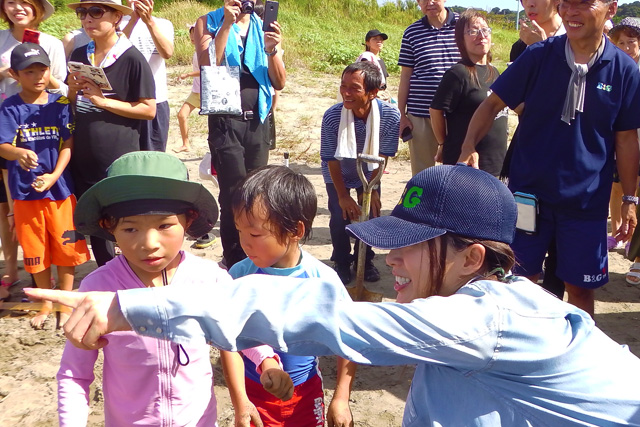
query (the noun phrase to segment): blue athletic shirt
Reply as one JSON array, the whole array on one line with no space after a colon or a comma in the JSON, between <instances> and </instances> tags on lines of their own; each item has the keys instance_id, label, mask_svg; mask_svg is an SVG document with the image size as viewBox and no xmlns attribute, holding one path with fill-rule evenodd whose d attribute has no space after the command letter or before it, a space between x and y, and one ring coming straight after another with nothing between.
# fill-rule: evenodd
<instances>
[{"instance_id":1,"label":"blue athletic shirt","mask_svg":"<svg viewBox=\"0 0 640 427\"><path fill-rule=\"evenodd\" d=\"M640 128L640 115L637 110L640 103L640 74L636 63L607 39L603 54L588 72L583 113L576 112L576 117L569 125L560 120L571 72L566 62L564 49L567 38L563 35L531 45L496 81L490 88L512 109L525 101L525 109L520 121L519 139L510 165L509 186L511 190L535 194L541 202L584 219L606 219L614 168L615 132Z\"/></svg>"},{"instance_id":2,"label":"blue athletic shirt","mask_svg":"<svg viewBox=\"0 0 640 427\"><path fill-rule=\"evenodd\" d=\"M60 148L63 142L71 137L74 124L70 101L65 97L58 94L49 94L48 102L44 105L26 104L18 93L5 100L0 107L0 143L7 143L34 151L38 157L38 167L29 171L22 170L17 161L6 161L9 177L9 184L11 195L14 200L39 200L47 198L53 200L65 200L71 195L74 189L68 167L48 191L40 193L36 191L31 186L38 176L47 173L52 173L56 166Z\"/></svg>"},{"instance_id":3,"label":"blue athletic shirt","mask_svg":"<svg viewBox=\"0 0 640 427\"><path fill-rule=\"evenodd\" d=\"M338 279L334 270L304 251L302 251L302 256L301 261L297 266L290 268L276 268L274 267L262 268L257 267L248 257L233 265L229 272L232 278L235 279L252 274L261 274L299 278L321 277ZM294 386L301 384L319 373L317 365L318 359L312 356L296 356L278 351L276 351L281 360L285 372L289 374L293 382ZM246 377L260 384L260 375L257 373L255 364L243 355L243 359L245 364L245 377ZM345 290L344 298L350 298Z\"/></svg>"},{"instance_id":4,"label":"blue athletic shirt","mask_svg":"<svg viewBox=\"0 0 640 427\"><path fill-rule=\"evenodd\" d=\"M321 131L321 147L320 151L321 161L321 168L325 184L332 183L328 165L329 161L336 160L335 156L338 140L338 134L343 104L339 103L334 105L327 110L323 117ZM377 100L380 114L379 154L390 157L395 156L398 149L400 113L398 109L386 102L376 99L372 104L372 108ZM357 188L362 187L362 183L357 173L356 159L345 159L340 160L341 171L344 182L346 188ZM362 153L365 144L366 134L366 121L354 116L354 124L356 137L357 153ZM370 179L372 172L365 168L365 176Z\"/></svg>"}]
</instances>

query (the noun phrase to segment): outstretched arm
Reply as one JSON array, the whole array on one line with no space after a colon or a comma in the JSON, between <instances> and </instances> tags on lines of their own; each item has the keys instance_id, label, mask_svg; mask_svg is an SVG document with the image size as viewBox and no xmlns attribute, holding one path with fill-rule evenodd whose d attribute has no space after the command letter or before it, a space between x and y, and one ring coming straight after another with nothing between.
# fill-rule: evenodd
<instances>
[{"instance_id":1,"label":"outstretched arm","mask_svg":"<svg viewBox=\"0 0 640 427\"><path fill-rule=\"evenodd\" d=\"M479 106L473 116L469 125L458 162L465 163L475 168L479 168L479 157L476 148L477 143L488 133L492 126L496 116L507 105L495 93L491 93Z\"/></svg>"}]
</instances>

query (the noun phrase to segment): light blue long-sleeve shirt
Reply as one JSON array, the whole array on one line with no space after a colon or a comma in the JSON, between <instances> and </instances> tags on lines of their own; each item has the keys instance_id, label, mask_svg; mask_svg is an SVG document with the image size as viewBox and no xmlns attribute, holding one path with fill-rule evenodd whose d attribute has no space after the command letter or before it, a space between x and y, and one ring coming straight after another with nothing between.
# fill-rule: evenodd
<instances>
[{"instance_id":1,"label":"light blue long-sleeve shirt","mask_svg":"<svg viewBox=\"0 0 640 427\"><path fill-rule=\"evenodd\" d=\"M341 299L343 285L338 281L326 282L316 279L298 279L256 275L214 286L195 283L179 289L171 287L118 291L121 309L134 330L141 334L181 342L203 339L222 349L235 350L263 343L294 354L309 355L336 354L360 363L378 365L418 364L405 407L403 426L509 426L640 425L640 360L600 331L586 312L558 300L527 280L520 279L508 284L484 280L469 282L451 296L420 299L408 304L351 302Z\"/></svg>"}]
</instances>

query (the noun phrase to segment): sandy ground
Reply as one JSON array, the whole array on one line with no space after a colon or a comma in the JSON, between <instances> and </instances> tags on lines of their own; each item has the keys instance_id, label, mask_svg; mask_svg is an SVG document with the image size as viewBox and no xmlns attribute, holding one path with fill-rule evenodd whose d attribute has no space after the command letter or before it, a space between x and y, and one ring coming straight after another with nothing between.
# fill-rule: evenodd
<instances>
[{"instance_id":1,"label":"sandy ground","mask_svg":"<svg viewBox=\"0 0 640 427\"><path fill-rule=\"evenodd\" d=\"M33 331L29 325L29 313L0 312L0 426L57 426L55 377L65 340L61 333L55 331L53 319L42 331ZM319 165L319 138L322 113L333 103L338 84L334 77L300 72L290 76L280 102L277 115L279 146L271 155L271 163L281 163L284 150L291 153L291 168L303 173L312 181L318 193L319 211L313 229L313 236L304 249L328 264L331 251L328 221L327 201ZM411 366L393 367L359 367L351 399L351 406L356 426L381 427L401 425L402 413L413 370ZM610 283L596 293L596 322L617 342L628 344L635 355L640 355L640 288L627 285L623 277L630 264L621 254L613 252L610 257ZM405 184L410 177L410 167L408 161L393 159L383 179L383 214L388 214L400 196ZM208 150L206 140L206 117L191 116L193 150L178 155L189 168L192 179L198 179L197 167L202 157ZM171 69L171 90L172 124L167 152L182 145L175 116L190 90L190 85L175 78L183 69ZM233 426L233 411L223 379L217 350L212 349L211 358L215 373L215 393L218 400L219 426ZM103 398L101 391L101 359L96 368L96 380L92 387L89 425L102 425ZM385 264L382 250L374 261L382 273L382 281L367 285L369 290L383 293L386 300L394 300L393 281L389 268ZM325 386L325 401L329 404L335 382L335 358L327 357L320 360ZM219 261L223 252L219 243L205 250L190 249L191 241L185 241L184 249L203 257ZM96 267L93 260L77 269L76 287L82 278ZM14 302L22 298L20 286L12 288ZM19 274L26 284L28 276L22 269ZM218 190L210 182L207 186L216 195Z\"/></svg>"}]
</instances>

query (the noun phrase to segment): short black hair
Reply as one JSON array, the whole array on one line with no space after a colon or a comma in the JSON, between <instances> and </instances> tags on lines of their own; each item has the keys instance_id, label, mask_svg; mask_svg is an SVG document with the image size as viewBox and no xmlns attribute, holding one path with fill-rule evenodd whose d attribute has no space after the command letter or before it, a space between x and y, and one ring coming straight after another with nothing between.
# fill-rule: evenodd
<instances>
[{"instance_id":1,"label":"short black hair","mask_svg":"<svg viewBox=\"0 0 640 427\"><path fill-rule=\"evenodd\" d=\"M375 89L379 89L382 84L382 79L380 69L375 64L370 61L358 61L360 62L353 63L347 66L342 73L342 78L347 74L352 74L358 71L362 72L366 92L369 93Z\"/></svg>"},{"instance_id":2,"label":"short black hair","mask_svg":"<svg viewBox=\"0 0 640 427\"><path fill-rule=\"evenodd\" d=\"M317 198L315 190L310 181L303 175L284 166L268 165L252 171L242 182L237 190L233 193L231 207L235 218L242 213L250 214L256 206L256 203L260 203L265 211L267 219L272 231L278 242L283 243L290 234L297 234L299 221L304 225L305 231L301 241L305 241L310 237L313 221L317 212Z\"/></svg>"}]
</instances>

